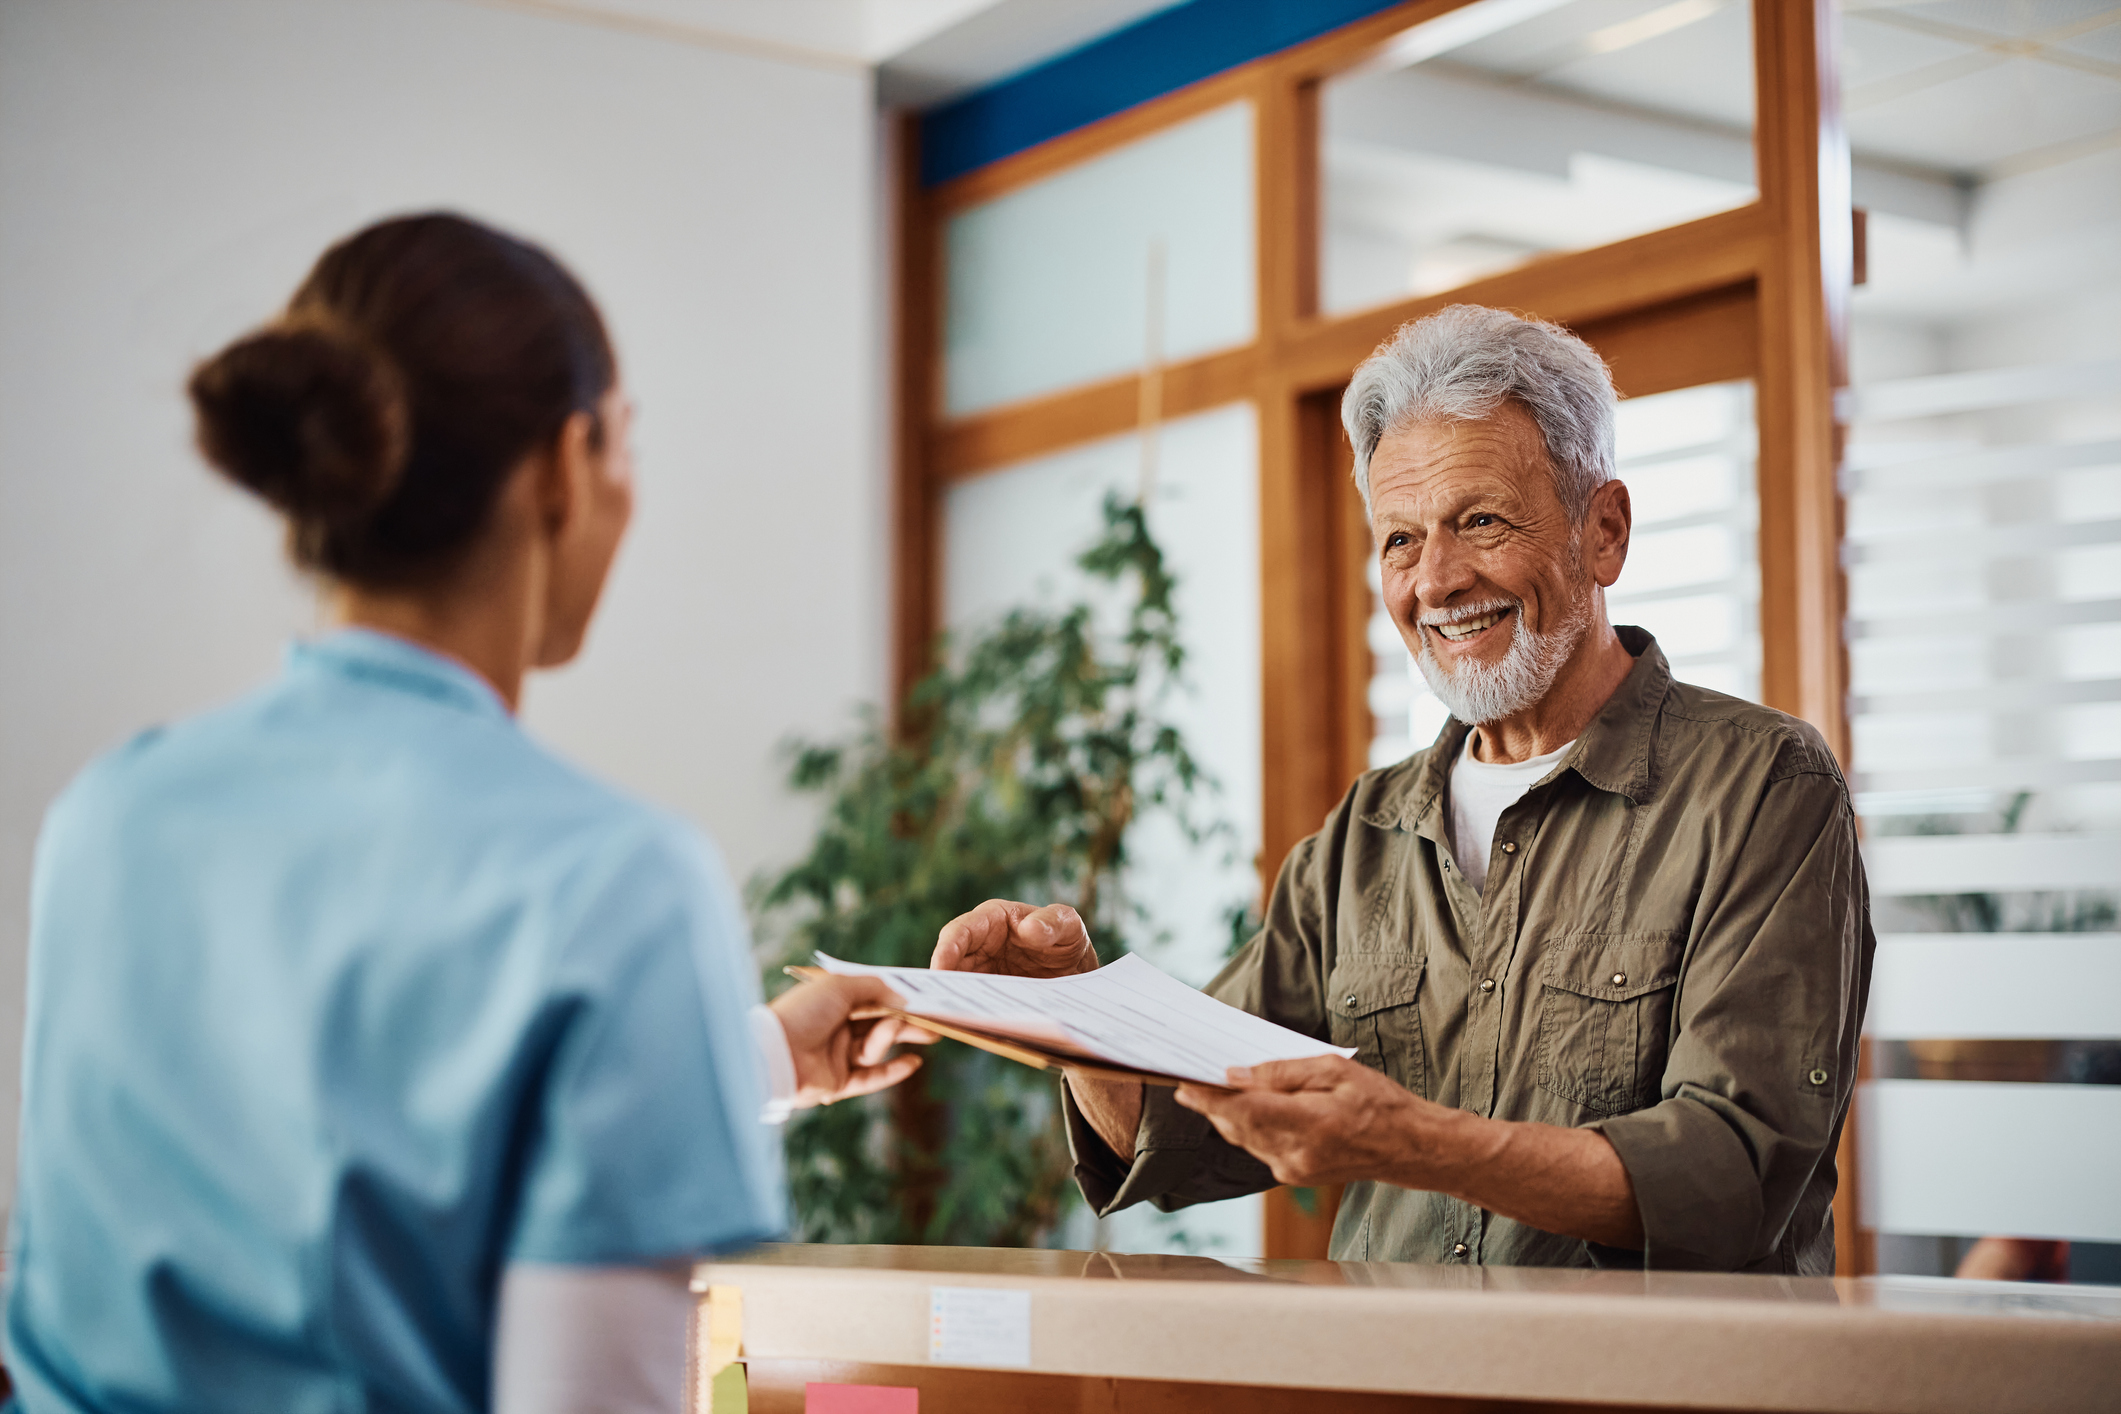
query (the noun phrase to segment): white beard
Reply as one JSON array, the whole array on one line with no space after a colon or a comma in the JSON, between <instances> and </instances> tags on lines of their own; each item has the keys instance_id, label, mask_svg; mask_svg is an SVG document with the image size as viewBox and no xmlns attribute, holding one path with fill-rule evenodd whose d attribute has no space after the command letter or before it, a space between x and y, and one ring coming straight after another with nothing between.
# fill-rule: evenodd
<instances>
[{"instance_id":1,"label":"white beard","mask_svg":"<svg viewBox=\"0 0 2121 1414\"><path fill-rule=\"evenodd\" d=\"M1463 662L1449 670L1436 657L1427 627L1422 628L1417 663L1429 687L1457 719L1474 727L1518 713L1540 701L1588 632L1592 618L1590 593L1580 596L1561 623L1549 633L1532 633L1523 622L1521 600L1507 605L1515 611L1511 644L1499 663ZM1476 617L1492 606L1476 606L1453 617Z\"/></svg>"}]
</instances>

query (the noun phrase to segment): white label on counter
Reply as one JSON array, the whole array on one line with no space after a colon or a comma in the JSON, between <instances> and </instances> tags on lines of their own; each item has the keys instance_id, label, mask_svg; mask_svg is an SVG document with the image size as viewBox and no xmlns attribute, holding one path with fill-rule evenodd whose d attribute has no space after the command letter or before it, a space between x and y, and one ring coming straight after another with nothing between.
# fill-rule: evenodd
<instances>
[{"instance_id":1,"label":"white label on counter","mask_svg":"<svg viewBox=\"0 0 2121 1414\"><path fill-rule=\"evenodd\" d=\"M934 1287L930 1288L930 1362L944 1364L1027 1368L1030 1364L1030 1292L979 1287Z\"/></svg>"}]
</instances>

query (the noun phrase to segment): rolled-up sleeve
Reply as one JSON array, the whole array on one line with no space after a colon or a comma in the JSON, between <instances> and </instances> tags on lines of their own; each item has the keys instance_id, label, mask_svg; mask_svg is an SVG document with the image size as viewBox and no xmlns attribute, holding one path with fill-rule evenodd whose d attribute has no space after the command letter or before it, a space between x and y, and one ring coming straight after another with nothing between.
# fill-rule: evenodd
<instances>
[{"instance_id":1,"label":"rolled-up sleeve","mask_svg":"<svg viewBox=\"0 0 2121 1414\"><path fill-rule=\"evenodd\" d=\"M1223 1139L1206 1118L1177 1104L1171 1088L1145 1085L1133 1163L1123 1162L1088 1123L1064 1085L1064 1114L1078 1183L1092 1209L1103 1216L1147 1200L1164 1211L1263 1191L1276 1186L1268 1165ZM1326 1039L1325 1014L1320 990L1322 934L1334 881L1325 867L1331 840L1346 817L1346 801L1324 829L1292 849L1277 879L1262 929L1204 990L1217 999L1291 1029Z\"/></svg>"},{"instance_id":2,"label":"rolled-up sleeve","mask_svg":"<svg viewBox=\"0 0 2121 1414\"><path fill-rule=\"evenodd\" d=\"M1771 773L1750 824L1722 878L1707 880L1674 1005L1675 1025L1656 1105L1589 1125L1610 1140L1632 1181L1646 1238L1644 1262L1651 1267L1731 1270L1761 1262L1789 1243L1793 1219L1820 1164L1830 1164L1856 1078L1858 1037L1874 946L1855 824L1844 783L1836 771L1808 766Z\"/></svg>"}]
</instances>

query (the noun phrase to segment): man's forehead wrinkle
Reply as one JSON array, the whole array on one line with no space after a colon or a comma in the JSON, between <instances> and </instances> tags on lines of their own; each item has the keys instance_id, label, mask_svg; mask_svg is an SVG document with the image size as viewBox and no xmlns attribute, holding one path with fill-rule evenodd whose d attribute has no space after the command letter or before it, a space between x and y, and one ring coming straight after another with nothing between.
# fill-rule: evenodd
<instances>
[{"instance_id":1,"label":"man's forehead wrinkle","mask_svg":"<svg viewBox=\"0 0 2121 1414\"><path fill-rule=\"evenodd\" d=\"M1474 507L1482 506L1519 515L1531 511L1520 479L1486 463L1469 466L1443 465L1395 467L1375 480L1373 494L1376 520L1419 523L1452 518Z\"/></svg>"}]
</instances>

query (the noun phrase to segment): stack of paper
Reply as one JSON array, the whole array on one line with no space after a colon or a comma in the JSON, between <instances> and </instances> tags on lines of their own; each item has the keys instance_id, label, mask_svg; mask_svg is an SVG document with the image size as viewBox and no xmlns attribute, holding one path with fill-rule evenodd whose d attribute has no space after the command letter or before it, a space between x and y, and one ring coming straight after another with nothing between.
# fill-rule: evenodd
<instances>
[{"instance_id":1,"label":"stack of paper","mask_svg":"<svg viewBox=\"0 0 2121 1414\"><path fill-rule=\"evenodd\" d=\"M1181 1080L1223 1086L1228 1068L1328 1054L1352 1057L1354 1050L1337 1048L1209 998L1132 954L1088 974L1051 979L851 964L818 954L818 963L828 973L878 976L904 999L903 1015L1028 1064L1059 1067L1170 1084Z\"/></svg>"}]
</instances>

